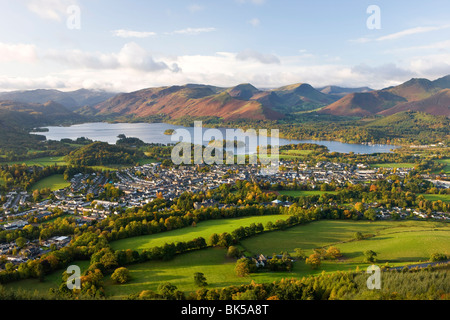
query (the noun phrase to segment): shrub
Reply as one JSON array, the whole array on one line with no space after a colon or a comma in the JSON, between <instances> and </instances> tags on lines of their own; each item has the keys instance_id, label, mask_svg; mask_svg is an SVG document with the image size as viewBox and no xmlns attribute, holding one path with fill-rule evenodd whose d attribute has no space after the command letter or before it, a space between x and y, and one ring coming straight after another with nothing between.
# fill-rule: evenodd
<instances>
[{"instance_id":1,"label":"shrub","mask_svg":"<svg viewBox=\"0 0 450 320\"><path fill-rule=\"evenodd\" d=\"M129 271L127 268L123 267L119 268L117 268L114 272L111 277L111 279L117 283L122 284L123 284L129 281L130 280L130 276Z\"/></svg>"}]
</instances>

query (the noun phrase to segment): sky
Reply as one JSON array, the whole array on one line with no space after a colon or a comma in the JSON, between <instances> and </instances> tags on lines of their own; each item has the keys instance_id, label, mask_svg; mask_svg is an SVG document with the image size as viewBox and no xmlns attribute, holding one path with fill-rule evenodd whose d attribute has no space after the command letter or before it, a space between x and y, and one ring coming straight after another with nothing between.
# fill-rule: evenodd
<instances>
[{"instance_id":1,"label":"sky","mask_svg":"<svg viewBox=\"0 0 450 320\"><path fill-rule=\"evenodd\" d=\"M377 89L399 84L415 77L434 79L450 74L450 0L409 1L361 0L172 0L162 1L140 0L0 0L0 91L41 89L76 90L82 88L126 92L152 87L197 83L228 87L243 83L250 83L259 88L273 88L296 83L308 83L316 87L335 85L347 87L369 87Z\"/></svg>"}]
</instances>

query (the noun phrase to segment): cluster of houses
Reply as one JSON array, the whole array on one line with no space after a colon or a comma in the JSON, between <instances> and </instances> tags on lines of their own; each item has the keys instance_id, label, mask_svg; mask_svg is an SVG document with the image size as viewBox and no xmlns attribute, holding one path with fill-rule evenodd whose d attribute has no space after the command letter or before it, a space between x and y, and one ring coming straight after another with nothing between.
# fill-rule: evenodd
<instances>
[{"instance_id":1,"label":"cluster of houses","mask_svg":"<svg viewBox=\"0 0 450 320\"><path fill-rule=\"evenodd\" d=\"M19 207L19 206L23 206L26 202L26 201L29 196L29 194L25 191L21 192L11 191L13 192L9 192L6 196L6 202L2 205L3 210L8 210L12 209L17 211Z\"/></svg>"},{"instance_id":2,"label":"cluster of houses","mask_svg":"<svg viewBox=\"0 0 450 320\"><path fill-rule=\"evenodd\" d=\"M33 260L38 258L44 254L50 251L53 244L55 249L59 249L68 245L71 241L71 237L67 236L55 236L49 239L41 241L37 240L31 241L27 241L26 245L22 248L18 247L15 241L8 243L0 244L0 256L4 256L8 263L18 264L23 263L29 260ZM14 255L14 250L18 252Z\"/></svg>"},{"instance_id":3,"label":"cluster of houses","mask_svg":"<svg viewBox=\"0 0 450 320\"><path fill-rule=\"evenodd\" d=\"M348 182L355 184L378 179L387 179L386 173L371 169L362 164L350 165L345 163L319 162L313 166L281 160L279 173L272 175L261 175L257 165L241 165L181 166L174 168L167 168L158 163L143 165L116 172L117 182L113 185L123 191L123 196L117 201L107 201L95 199L104 189L104 185L113 181L101 174L77 174L71 180L71 186L54 192L53 200L46 200L39 203L26 202L30 195L26 192L11 192L6 195L6 201L3 205L3 216L0 216L0 229L7 230L23 229L28 224L27 217L32 216L40 219L50 215L54 209L60 209L65 213L77 216L77 224L81 225L105 218L109 215L116 213L119 207L142 206L161 196L168 200L173 200L185 192L195 192L212 190L223 184L233 184L238 180L243 180L273 184L292 184L294 180L299 184L309 184L313 189L317 184L333 182L338 185L343 185ZM64 237L54 237L43 242L30 242L15 255L10 254L17 248L15 243L0 244L0 255L6 255L9 262L18 263L38 257L47 251L53 245L59 248L68 245L71 239ZM401 219L413 215L419 218L428 218L426 214L414 209L392 208L382 208L375 203L367 205L376 209L377 219L390 219L394 213ZM194 203L194 208L209 207L216 206L220 208L228 206L210 199L199 203ZM430 180L439 188L450 188L450 182L439 180ZM262 205L289 206L293 204L286 201L275 200ZM432 218L442 220L450 220L449 216L441 212L432 212ZM257 266L265 266L269 258L261 255L255 259ZM405 176L410 172L410 168L396 168L396 175ZM94 200L87 201L86 194L93 194ZM25 211L18 212L18 206L27 207Z\"/></svg>"}]
</instances>

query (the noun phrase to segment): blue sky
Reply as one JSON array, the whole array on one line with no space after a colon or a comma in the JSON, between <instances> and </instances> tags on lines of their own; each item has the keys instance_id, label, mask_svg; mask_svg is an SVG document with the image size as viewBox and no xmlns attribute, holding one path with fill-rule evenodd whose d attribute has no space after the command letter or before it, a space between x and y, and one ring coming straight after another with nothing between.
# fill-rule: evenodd
<instances>
[{"instance_id":1,"label":"blue sky","mask_svg":"<svg viewBox=\"0 0 450 320\"><path fill-rule=\"evenodd\" d=\"M370 86L376 89L404 82L412 77L423 77L434 79L450 73L450 2L446 0L410 1L320 0L316 1L296 0L186 0L159 1L138 0L0 0L0 91L21 89L52 88L71 91L82 87L118 91L132 91L147 87L191 83L203 83L221 86L230 86L248 82L262 88L276 87L304 81L317 87L331 84L345 86ZM380 10L380 29L369 29L366 22L373 14L366 9L375 4ZM68 22L80 22L79 28L68 28ZM79 9L79 15L68 9Z\"/></svg>"}]
</instances>

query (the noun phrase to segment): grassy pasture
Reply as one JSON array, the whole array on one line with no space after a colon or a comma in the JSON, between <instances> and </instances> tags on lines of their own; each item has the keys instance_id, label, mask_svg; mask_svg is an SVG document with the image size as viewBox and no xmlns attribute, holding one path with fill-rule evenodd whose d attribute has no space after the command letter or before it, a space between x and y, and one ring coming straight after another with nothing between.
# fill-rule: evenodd
<instances>
[{"instance_id":1,"label":"grassy pasture","mask_svg":"<svg viewBox=\"0 0 450 320\"><path fill-rule=\"evenodd\" d=\"M373 168L414 168L415 164L411 163L380 163L378 164L371 164L370 166Z\"/></svg>"},{"instance_id":2,"label":"grassy pasture","mask_svg":"<svg viewBox=\"0 0 450 320\"><path fill-rule=\"evenodd\" d=\"M319 195L319 196L327 193L328 194L337 194L337 192L333 191L312 191L294 190L282 190L284 191L279 191L279 194L289 196L295 197L304 196L310 196Z\"/></svg>"},{"instance_id":3,"label":"grassy pasture","mask_svg":"<svg viewBox=\"0 0 450 320\"><path fill-rule=\"evenodd\" d=\"M41 166L41 167L57 165L67 165L67 161L65 163L64 156L61 156L57 157L46 157L34 159L19 161L14 161L2 163L5 164L11 165L18 164L25 164L28 166Z\"/></svg>"},{"instance_id":4,"label":"grassy pasture","mask_svg":"<svg viewBox=\"0 0 450 320\"><path fill-rule=\"evenodd\" d=\"M31 190L40 190L46 188L50 188L51 191L53 191L66 188L66 187L70 186L70 182L65 181L62 174L56 174L51 176L50 176L41 180L34 184L31 188Z\"/></svg>"},{"instance_id":5,"label":"grassy pasture","mask_svg":"<svg viewBox=\"0 0 450 320\"><path fill-rule=\"evenodd\" d=\"M242 226L245 227L253 223L261 223L264 225L270 221L274 222L278 220L285 220L290 216L286 215L270 215L268 216L257 216L228 219L209 220L207 221L199 222L196 227L191 227L191 226L167 232L124 239L111 242L111 247L115 250L122 250L130 248L137 250L142 250L157 246L161 246L166 243L186 241L189 241L202 236L207 241L212 234L216 233L218 234L226 232L230 233L238 228Z\"/></svg>"},{"instance_id":6,"label":"grassy pasture","mask_svg":"<svg viewBox=\"0 0 450 320\"><path fill-rule=\"evenodd\" d=\"M375 222L361 221L328 221L324 220L290 228L286 230L266 233L242 241L242 247L255 254L262 253L268 255L282 251L287 251L293 254L295 248L301 248L309 255L313 248L334 245L341 249L344 258L334 261L323 261L319 269L313 270L302 261L295 262L292 272L258 272L242 278L235 275L234 269L236 260L226 258L226 248L209 248L179 255L169 261L153 261L127 266L132 277L130 282L122 285L115 284L107 275L104 280L106 293L109 298L120 299L132 293L137 293L143 290L156 290L160 282L170 282L183 291L190 292L198 290L194 283L193 276L195 272L205 273L209 288L218 288L249 283L253 280L257 283L270 282L284 278L298 278L323 272L347 271L354 270L358 267L362 270L369 265L363 261L363 252L370 249L378 253L376 265L383 265L387 262L392 266L399 266L427 260L431 253L437 252L450 254L450 244L447 240L450 236L450 224L441 222L415 221L379 221ZM5 285L6 288L46 291L51 287L57 287L61 282L61 271L47 276L44 283L40 283L36 280L25 280ZM365 240L353 241L354 234L357 231L374 236ZM226 225L208 226L223 233ZM182 239L186 240L198 236L188 232L189 236ZM134 242L128 242L129 248L137 249ZM190 231L197 228L185 228L176 231ZM123 240L112 242L113 247ZM172 235L175 231L165 232ZM126 239L135 240L142 237ZM172 242L173 237L166 238Z\"/></svg>"},{"instance_id":7,"label":"grassy pasture","mask_svg":"<svg viewBox=\"0 0 450 320\"><path fill-rule=\"evenodd\" d=\"M450 202L450 194L420 194L423 195L425 199L432 201L436 201L440 200L444 202Z\"/></svg>"}]
</instances>

